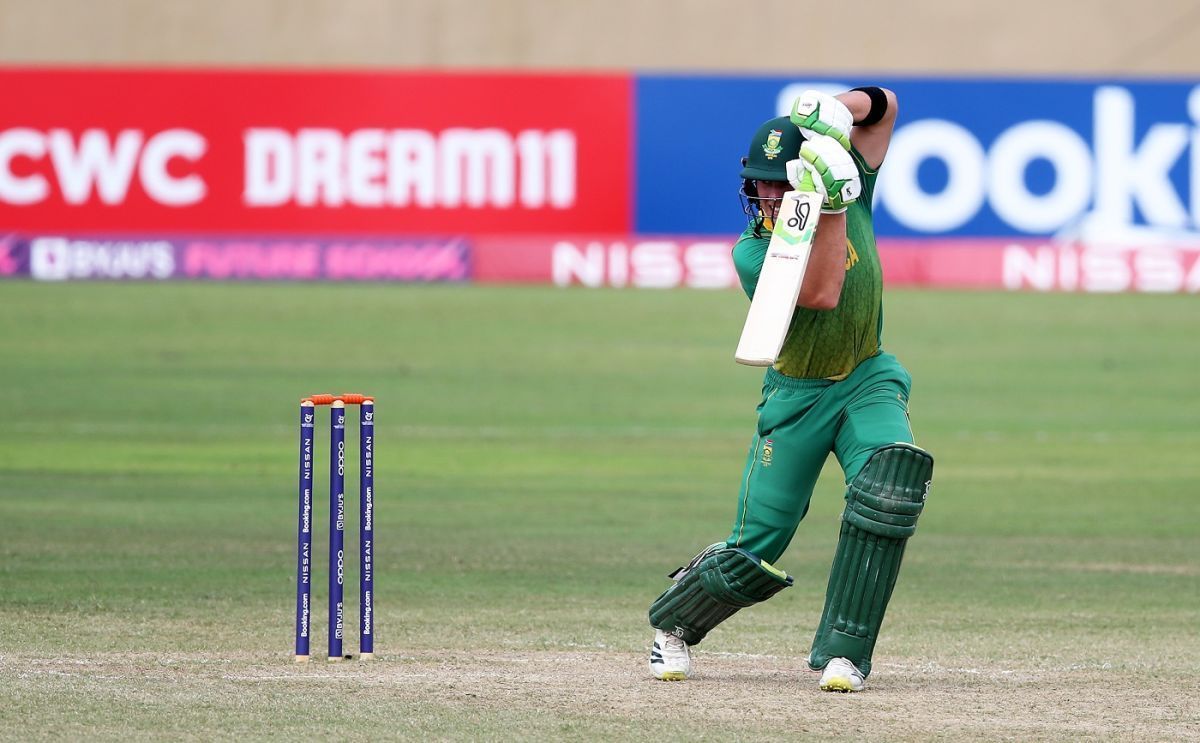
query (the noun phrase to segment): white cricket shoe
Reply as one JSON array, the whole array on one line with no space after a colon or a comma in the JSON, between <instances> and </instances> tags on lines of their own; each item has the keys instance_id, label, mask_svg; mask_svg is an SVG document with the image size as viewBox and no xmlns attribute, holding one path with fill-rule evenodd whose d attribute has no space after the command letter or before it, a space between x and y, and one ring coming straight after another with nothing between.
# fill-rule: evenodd
<instances>
[{"instance_id":1,"label":"white cricket shoe","mask_svg":"<svg viewBox=\"0 0 1200 743\"><path fill-rule=\"evenodd\" d=\"M846 659L838 657L829 661L822 673L819 684L820 689L824 691L851 692L863 691L865 687L865 680L863 676L853 663Z\"/></svg>"},{"instance_id":2,"label":"white cricket shoe","mask_svg":"<svg viewBox=\"0 0 1200 743\"><path fill-rule=\"evenodd\" d=\"M655 678L665 681L679 681L686 680L690 673L691 658L688 646L682 639L657 628L649 660L649 667Z\"/></svg>"}]
</instances>

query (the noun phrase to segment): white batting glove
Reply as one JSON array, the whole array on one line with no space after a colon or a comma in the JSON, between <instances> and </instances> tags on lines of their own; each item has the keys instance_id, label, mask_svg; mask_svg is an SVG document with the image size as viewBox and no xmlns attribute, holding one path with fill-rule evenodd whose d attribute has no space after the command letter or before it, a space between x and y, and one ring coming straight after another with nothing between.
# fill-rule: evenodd
<instances>
[{"instance_id":1,"label":"white batting glove","mask_svg":"<svg viewBox=\"0 0 1200 743\"><path fill-rule=\"evenodd\" d=\"M800 149L800 158L786 164L789 179L797 190L815 190L824 196L823 213L843 213L861 194L861 182L858 169L849 153L835 140L826 136L814 136L805 140ZM805 173L799 172L801 165L809 177L805 179Z\"/></svg>"},{"instance_id":2,"label":"white batting glove","mask_svg":"<svg viewBox=\"0 0 1200 743\"><path fill-rule=\"evenodd\" d=\"M785 163L788 181L795 191L812 192L819 193L824 198L825 193L823 184L818 186L814 178L814 170L802 159L798 158Z\"/></svg>"},{"instance_id":3,"label":"white batting glove","mask_svg":"<svg viewBox=\"0 0 1200 743\"><path fill-rule=\"evenodd\" d=\"M850 149L849 133L853 125L853 117L848 108L840 101L834 97L814 90L807 90L800 95L794 103L790 117L791 122L799 128L806 137L821 135L832 137L846 150Z\"/></svg>"}]
</instances>

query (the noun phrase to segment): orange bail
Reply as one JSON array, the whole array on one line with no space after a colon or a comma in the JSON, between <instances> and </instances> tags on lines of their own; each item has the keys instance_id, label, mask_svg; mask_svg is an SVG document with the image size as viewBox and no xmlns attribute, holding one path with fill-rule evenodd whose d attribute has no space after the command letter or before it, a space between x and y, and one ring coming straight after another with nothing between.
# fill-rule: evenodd
<instances>
[{"instance_id":1,"label":"orange bail","mask_svg":"<svg viewBox=\"0 0 1200 743\"><path fill-rule=\"evenodd\" d=\"M342 395L322 394L316 394L303 398L301 402L310 402L316 405L329 405L336 401L340 401L349 405L360 404L375 401L373 397L360 394L347 393Z\"/></svg>"}]
</instances>

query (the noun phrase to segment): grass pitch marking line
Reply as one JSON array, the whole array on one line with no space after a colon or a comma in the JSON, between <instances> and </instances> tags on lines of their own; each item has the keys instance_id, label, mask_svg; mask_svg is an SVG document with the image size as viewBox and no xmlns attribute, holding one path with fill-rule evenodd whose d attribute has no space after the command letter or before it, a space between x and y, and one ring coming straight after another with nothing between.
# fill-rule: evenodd
<instances>
[{"instance_id":1,"label":"grass pitch marking line","mask_svg":"<svg viewBox=\"0 0 1200 743\"><path fill-rule=\"evenodd\" d=\"M334 681L344 682L357 677L349 675L325 674L311 674L299 673L294 675L265 675L261 676L247 675L236 675L228 674L219 676L222 680L237 681ZM433 674L420 674L430 676Z\"/></svg>"},{"instance_id":2,"label":"grass pitch marking line","mask_svg":"<svg viewBox=\"0 0 1200 743\"><path fill-rule=\"evenodd\" d=\"M548 427L533 425L527 427L509 426L483 426L411 425L397 424L382 426L384 430L403 436L441 438L533 438L560 437L595 438L615 437L654 438L666 435L678 437L702 438L725 433L726 429L718 427L678 426L568 426ZM281 436L292 431L292 427L276 424L253 425L239 424L179 424L167 422L128 422L98 421L69 423L65 425L33 422L22 426L22 432L36 434L60 434L65 430L79 435L122 434L149 436L166 433L182 433L192 438L199 436L226 436L233 432L242 432L248 435L272 434Z\"/></svg>"},{"instance_id":3,"label":"grass pitch marking line","mask_svg":"<svg viewBox=\"0 0 1200 743\"><path fill-rule=\"evenodd\" d=\"M722 427L678 426L558 426L549 428L536 426L468 426L392 424L382 427L388 431L405 436L445 438L477 437L486 438L514 438L551 435L565 437L593 438L613 435L646 438L666 435L692 437L712 436L728 430ZM60 434L65 431L82 435L109 434L144 434L181 433L190 436L226 436L232 431L243 432L248 435L291 433L292 427L274 423L259 425L240 423L177 423L162 421L81 421L65 423L35 421L22 424L22 431L28 434ZM1120 443L1139 442L1160 437L1156 434L1126 431L1067 431L1063 432L976 430L962 429L944 434L959 441L1066 443ZM1179 431L1171 434L1173 440L1184 439L1190 441L1200 439L1194 432Z\"/></svg>"},{"instance_id":4,"label":"grass pitch marking line","mask_svg":"<svg viewBox=\"0 0 1200 743\"><path fill-rule=\"evenodd\" d=\"M1109 573L1157 575L1200 576L1200 566L1177 564L1167 565L1155 564L1115 563L1109 562L1103 563L1055 562L1018 561L1005 564L991 563L994 567L1027 570L1052 570L1070 572Z\"/></svg>"},{"instance_id":5,"label":"grass pitch marking line","mask_svg":"<svg viewBox=\"0 0 1200 743\"><path fill-rule=\"evenodd\" d=\"M943 666L935 662L912 664L888 662L875 662L874 668L905 673L922 674L956 675L965 674L985 678L1011 680L1015 677L1025 681L1041 680L1048 676L1083 671L1113 671L1113 665L1107 662L1097 663L1075 663L1064 666L1028 668L988 669ZM1154 666L1139 664L1142 670L1152 670ZM1135 666L1128 664L1121 664L1132 670Z\"/></svg>"}]
</instances>

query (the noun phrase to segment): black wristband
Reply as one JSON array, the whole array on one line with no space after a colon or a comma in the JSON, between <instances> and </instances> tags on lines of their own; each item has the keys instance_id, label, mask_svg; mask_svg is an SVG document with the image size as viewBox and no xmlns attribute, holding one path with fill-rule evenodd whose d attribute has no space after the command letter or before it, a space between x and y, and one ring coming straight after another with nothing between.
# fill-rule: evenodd
<instances>
[{"instance_id":1,"label":"black wristband","mask_svg":"<svg viewBox=\"0 0 1200 743\"><path fill-rule=\"evenodd\" d=\"M880 121L887 112L889 105L886 95L881 88L872 86L854 88L851 90L862 92L868 95L871 101L871 107L866 116L853 122L855 126L870 126Z\"/></svg>"}]
</instances>

